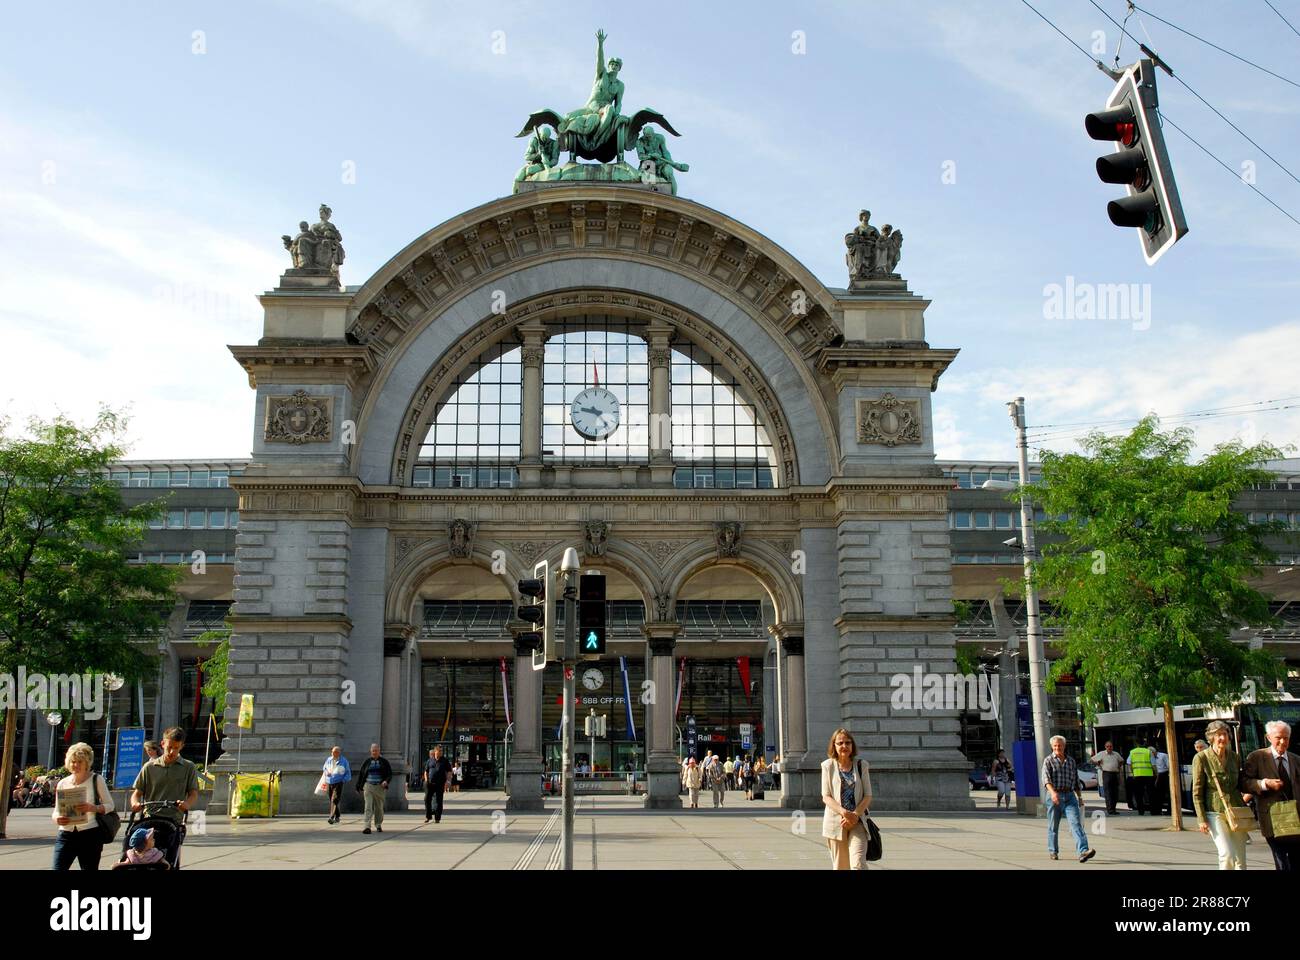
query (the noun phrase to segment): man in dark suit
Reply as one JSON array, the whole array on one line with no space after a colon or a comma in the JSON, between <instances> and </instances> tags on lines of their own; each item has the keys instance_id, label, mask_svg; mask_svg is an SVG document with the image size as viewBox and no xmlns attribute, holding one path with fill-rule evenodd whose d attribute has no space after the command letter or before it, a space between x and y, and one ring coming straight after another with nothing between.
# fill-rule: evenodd
<instances>
[{"instance_id":1,"label":"man in dark suit","mask_svg":"<svg viewBox=\"0 0 1300 960\"><path fill-rule=\"evenodd\" d=\"M1300 795L1300 756L1289 751L1290 726L1277 720L1267 723L1265 729L1270 746L1253 752L1246 759L1242 769L1241 788L1256 797L1261 830L1272 852L1277 870L1291 871L1300 866L1300 836L1275 837L1271 812L1285 803L1295 809Z\"/></svg>"}]
</instances>

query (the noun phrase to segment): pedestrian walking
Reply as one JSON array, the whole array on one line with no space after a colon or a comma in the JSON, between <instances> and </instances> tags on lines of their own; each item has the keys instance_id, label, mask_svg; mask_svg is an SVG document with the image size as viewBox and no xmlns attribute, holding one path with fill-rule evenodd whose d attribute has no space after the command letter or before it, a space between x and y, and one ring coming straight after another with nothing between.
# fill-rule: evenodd
<instances>
[{"instance_id":1,"label":"pedestrian walking","mask_svg":"<svg viewBox=\"0 0 1300 960\"><path fill-rule=\"evenodd\" d=\"M1082 823L1080 799L1081 784L1079 780L1077 765L1073 759L1066 755L1066 741L1063 736L1057 735L1049 739L1053 753L1044 759L1041 779L1049 795L1048 820L1048 850L1050 859L1058 860L1058 831L1062 817L1067 818L1076 843L1076 851L1080 863L1086 862L1096 855L1095 849L1090 849Z\"/></svg>"},{"instance_id":2,"label":"pedestrian walking","mask_svg":"<svg viewBox=\"0 0 1300 960\"><path fill-rule=\"evenodd\" d=\"M821 763L821 792L825 807L822 833L827 842L833 870L865 870L869 836L865 824L872 798L868 764L857 756L856 741L848 730L841 728L833 732L827 747L828 758Z\"/></svg>"},{"instance_id":3,"label":"pedestrian walking","mask_svg":"<svg viewBox=\"0 0 1300 960\"><path fill-rule=\"evenodd\" d=\"M144 762L148 762L151 760L158 759L162 753L160 746L157 742L150 740L146 740L143 745L143 749L145 756Z\"/></svg>"},{"instance_id":4,"label":"pedestrian walking","mask_svg":"<svg viewBox=\"0 0 1300 960\"><path fill-rule=\"evenodd\" d=\"M735 783L735 763L732 758L727 758L724 764L725 785L726 789L734 789Z\"/></svg>"},{"instance_id":5,"label":"pedestrian walking","mask_svg":"<svg viewBox=\"0 0 1300 960\"><path fill-rule=\"evenodd\" d=\"M364 796L364 825L363 834L371 834L372 821L376 832L383 833L382 826L386 793L392 774L391 766L388 760L382 756L379 745L373 742L370 747L370 756L361 764L356 783L356 790Z\"/></svg>"},{"instance_id":6,"label":"pedestrian walking","mask_svg":"<svg viewBox=\"0 0 1300 960\"><path fill-rule=\"evenodd\" d=\"M1154 764L1151 749L1138 743L1130 751L1127 758L1127 763L1130 779L1130 796L1139 816L1144 815L1151 809L1152 797L1152 787L1155 776Z\"/></svg>"},{"instance_id":7,"label":"pedestrian walking","mask_svg":"<svg viewBox=\"0 0 1300 960\"><path fill-rule=\"evenodd\" d=\"M115 809L111 794L102 777L93 771L95 753L88 743L77 742L67 750L64 764L72 773L58 782L52 819L58 826L53 855L53 871L68 871L75 860L83 871L97 871L105 841L97 816L112 813Z\"/></svg>"},{"instance_id":8,"label":"pedestrian walking","mask_svg":"<svg viewBox=\"0 0 1300 960\"><path fill-rule=\"evenodd\" d=\"M142 766L134 783L131 799L132 812L139 813L145 810L144 802L176 801L176 807L161 807L149 812L149 816L165 817L179 824L184 821L186 812L193 808L198 796L198 777L196 764L180 756L185 740L184 731L177 726L166 730L160 745L162 755Z\"/></svg>"},{"instance_id":9,"label":"pedestrian walking","mask_svg":"<svg viewBox=\"0 0 1300 960\"><path fill-rule=\"evenodd\" d=\"M1124 757L1114 750L1113 742L1107 740L1104 750L1092 756L1091 761L1096 764L1102 776L1101 785L1103 795L1106 802L1106 812L1110 815L1115 814L1119 795L1119 785L1120 775L1124 769Z\"/></svg>"},{"instance_id":10,"label":"pedestrian walking","mask_svg":"<svg viewBox=\"0 0 1300 960\"><path fill-rule=\"evenodd\" d=\"M1220 870L1245 870L1247 866L1245 848L1247 831L1232 829L1235 818L1230 816L1229 806L1250 813L1236 802L1237 796L1247 801L1250 795L1241 793L1242 770L1239 756L1229 747L1229 728L1223 721L1214 721L1206 727L1206 737L1213 746L1196 754L1192 764L1192 799L1200 832L1210 834L1216 847Z\"/></svg>"},{"instance_id":11,"label":"pedestrian walking","mask_svg":"<svg viewBox=\"0 0 1300 960\"><path fill-rule=\"evenodd\" d=\"M461 761L457 760L453 767L453 771L454 779L452 783L452 791L459 793L463 784L464 774L464 770Z\"/></svg>"},{"instance_id":12,"label":"pedestrian walking","mask_svg":"<svg viewBox=\"0 0 1300 960\"><path fill-rule=\"evenodd\" d=\"M723 807L727 782L725 770L725 765L715 758L714 762L708 765L705 771L705 780L712 793L714 809Z\"/></svg>"},{"instance_id":13,"label":"pedestrian walking","mask_svg":"<svg viewBox=\"0 0 1300 960\"><path fill-rule=\"evenodd\" d=\"M752 761L748 754L741 763L741 771L740 775L746 794L746 800L753 800L754 774L754 769Z\"/></svg>"},{"instance_id":14,"label":"pedestrian walking","mask_svg":"<svg viewBox=\"0 0 1300 960\"><path fill-rule=\"evenodd\" d=\"M440 823L443 812L444 791L452 774L452 765L443 757L441 746L435 746L429 753L429 758L424 765L423 778L426 823L433 819L436 823Z\"/></svg>"},{"instance_id":15,"label":"pedestrian walking","mask_svg":"<svg viewBox=\"0 0 1300 960\"><path fill-rule=\"evenodd\" d=\"M326 779L327 795L330 807L327 823L336 825L341 817L341 800L345 784L349 783L353 776L347 759L342 755L341 747L335 744L323 765L323 774Z\"/></svg>"},{"instance_id":16,"label":"pedestrian walking","mask_svg":"<svg viewBox=\"0 0 1300 960\"><path fill-rule=\"evenodd\" d=\"M995 809L1000 807L1005 799L1007 809L1010 810L1011 796L1011 783L1013 776L1013 766L1006 757L1005 750L999 750L989 772L989 778L998 793L995 799Z\"/></svg>"},{"instance_id":17,"label":"pedestrian walking","mask_svg":"<svg viewBox=\"0 0 1300 960\"><path fill-rule=\"evenodd\" d=\"M1277 870L1291 872L1300 867L1300 808L1296 805L1300 794L1300 755L1289 751L1291 727L1283 721L1273 719L1264 726L1270 746L1250 753L1242 766L1242 790L1255 796L1261 830L1272 852Z\"/></svg>"},{"instance_id":18,"label":"pedestrian walking","mask_svg":"<svg viewBox=\"0 0 1300 960\"><path fill-rule=\"evenodd\" d=\"M688 791L690 808L697 809L702 779L702 774L695 758L691 757L687 762L687 766L684 773L684 784Z\"/></svg>"}]
</instances>

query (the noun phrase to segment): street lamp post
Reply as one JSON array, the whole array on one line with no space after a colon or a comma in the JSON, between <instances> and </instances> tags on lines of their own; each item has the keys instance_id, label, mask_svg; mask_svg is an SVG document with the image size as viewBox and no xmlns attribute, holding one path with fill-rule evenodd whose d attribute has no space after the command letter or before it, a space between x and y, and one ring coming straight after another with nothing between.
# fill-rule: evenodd
<instances>
[{"instance_id":1,"label":"street lamp post","mask_svg":"<svg viewBox=\"0 0 1300 960\"><path fill-rule=\"evenodd\" d=\"M1010 490L1019 488L1021 492L1020 502L1026 608L1027 617L1026 634L1029 657L1031 705L1033 720L1036 762L1036 775L1048 753L1049 731L1047 721L1045 680L1047 666L1040 621L1038 596L1033 573L1036 554L1033 505L1025 489L1028 484L1028 456L1025 426L1024 397L1020 397L1006 404L1017 434L1018 469L1019 485L1007 481L989 480L982 483L982 489Z\"/></svg>"},{"instance_id":2,"label":"street lamp post","mask_svg":"<svg viewBox=\"0 0 1300 960\"><path fill-rule=\"evenodd\" d=\"M561 574L564 580L563 592L564 612L563 686L564 696L562 761L564 829L563 860L562 869L573 870L574 819L575 813L574 778L574 755L577 646L577 621L578 617L577 582L580 571L580 562L575 548L566 548L561 563Z\"/></svg>"},{"instance_id":3,"label":"street lamp post","mask_svg":"<svg viewBox=\"0 0 1300 960\"><path fill-rule=\"evenodd\" d=\"M55 711L51 711L45 714L45 719L51 729L50 734L51 738L49 747L47 769L51 770L54 769L55 741L55 729L62 721L62 714Z\"/></svg>"},{"instance_id":4,"label":"street lamp post","mask_svg":"<svg viewBox=\"0 0 1300 960\"><path fill-rule=\"evenodd\" d=\"M102 758L102 767L101 774L108 783L109 763L109 755L111 731L111 714L114 694L121 689L125 682L123 678L113 674L105 674L102 679L105 688L108 692L108 703L106 711L106 723L104 747Z\"/></svg>"}]
</instances>

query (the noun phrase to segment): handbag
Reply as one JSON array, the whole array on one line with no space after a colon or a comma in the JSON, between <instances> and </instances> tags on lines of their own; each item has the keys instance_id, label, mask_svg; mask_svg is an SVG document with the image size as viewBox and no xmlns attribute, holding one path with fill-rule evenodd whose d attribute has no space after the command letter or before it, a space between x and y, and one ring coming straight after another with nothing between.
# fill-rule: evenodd
<instances>
[{"instance_id":1,"label":"handbag","mask_svg":"<svg viewBox=\"0 0 1300 960\"><path fill-rule=\"evenodd\" d=\"M1225 808L1225 816L1230 832L1249 832L1259 829L1259 824L1253 811L1245 805L1232 805L1224 793L1218 775L1210 777L1213 781ZM1217 758L1211 749L1204 752L1210 756L1207 762L1217 767ZM1296 831L1300 834L1300 826Z\"/></svg>"},{"instance_id":2,"label":"handbag","mask_svg":"<svg viewBox=\"0 0 1300 960\"><path fill-rule=\"evenodd\" d=\"M315 796L324 797L328 795L329 781L329 774L323 773L314 791Z\"/></svg>"},{"instance_id":3,"label":"handbag","mask_svg":"<svg viewBox=\"0 0 1300 960\"><path fill-rule=\"evenodd\" d=\"M865 858L869 862L879 861L883 855L883 845L881 835L877 826L870 817L865 817L864 820L868 835L868 843Z\"/></svg>"},{"instance_id":4,"label":"handbag","mask_svg":"<svg viewBox=\"0 0 1300 960\"><path fill-rule=\"evenodd\" d=\"M1283 800L1274 803L1269 809L1269 818L1274 838L1300 836L1300 813L1294 800Z\"/></svg>"},{"instance_id":5,"label":"handbag","mask_svg":"<svg viewBox=\"0 0 1300 960\"><path fill-rule=\"evenodd\" d=\"M105 845L113 843L121 827L121 818L118 811L114 810L103 814L96 814L96 819L99 834ZM102 776L96 775L95 780L95 796L97 803L99 799L98 786L103 780ZM104 791L108 793L106 782Z\"/></svg>"}]
</instances>

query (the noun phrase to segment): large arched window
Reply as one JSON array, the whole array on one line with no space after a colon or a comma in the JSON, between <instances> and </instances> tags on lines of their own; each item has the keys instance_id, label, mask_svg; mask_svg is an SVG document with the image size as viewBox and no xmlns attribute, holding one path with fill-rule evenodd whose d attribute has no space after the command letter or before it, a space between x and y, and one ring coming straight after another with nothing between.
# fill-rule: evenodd
<instances>
[{"instance_id":1,"label":"large arched window","mask_svg":"<svg viewBox=\"0 0 1300 960\"><path fill-rule=\"evenodd\" d=\"M650 452L650 374L647 343L637 323L621 318L581 317L550 325L544 353L540 402L543 462L570 465L610 465L646 463ZM739 385L724 367L693 343L675 344L671 353L669 410L676 487L772 488L776 474L773 448L756 407L744 399ZM416 486L453 487L515 486L521 449L522 383L521 349L516 347L479 358L457 377L426 435L413 479ZM598 383L617 397L620 407L619 427L603 441L588 441L574 429L569 414L576 395Z\"/></svg>"}]
</instances>

